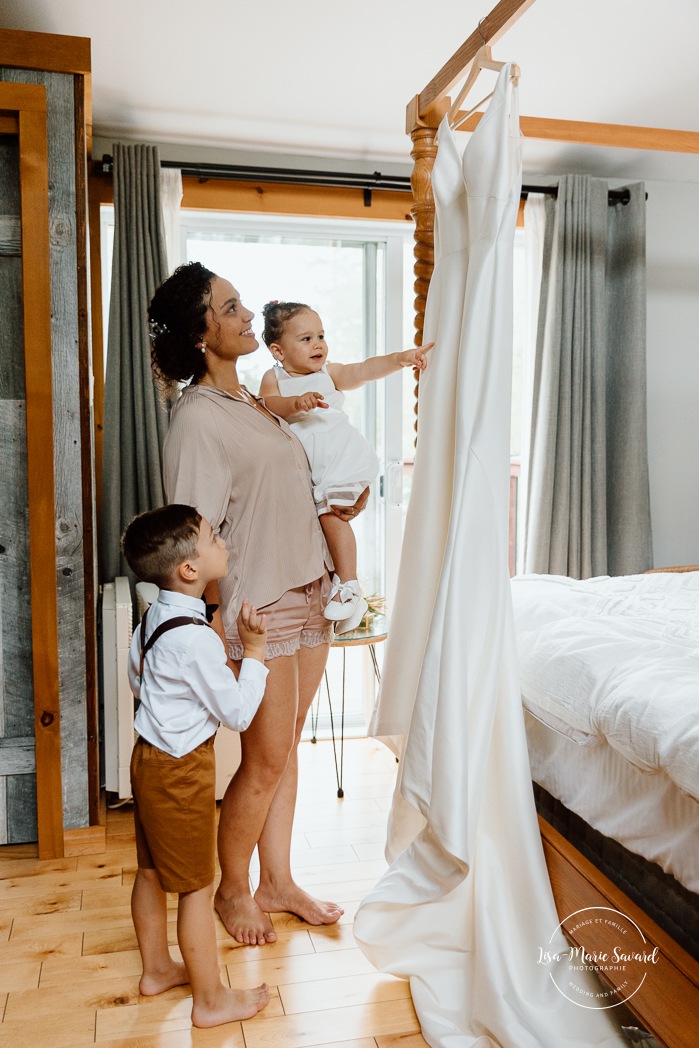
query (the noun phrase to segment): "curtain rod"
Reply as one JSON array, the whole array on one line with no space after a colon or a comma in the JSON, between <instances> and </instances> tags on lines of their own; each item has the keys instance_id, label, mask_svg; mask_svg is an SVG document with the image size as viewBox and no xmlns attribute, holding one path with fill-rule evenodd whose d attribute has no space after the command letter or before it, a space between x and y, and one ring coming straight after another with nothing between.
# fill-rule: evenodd
<instances>
[{"instance_id":1,"label":"curtain rod","mask_svg":"<svg viewBox=\"0 0 699 1048\"><path fill-rule=\"evenodd\" d=\"M290 168L279 168L163 160L160 167L180 169L183 177L198 178L201 183L211 180L249 181L267 183L277 183L363 189L365 206L371 206L371 190L378 189L408 192L412 189L409 176L383 175L379 172L367 173L347 173ZM538 186L534 185L523 185L521 195L524 200L531 192L557 197L557 185ZM105 153L101 160L93 163L93 173L107 175L113 172L113 157ZM608 202L627 204L630 199L629 189L608 190Z\"/></svg>"},{"instance_id":2,"label":"curtain rod","mask_svg":"<svg viewBox=\"0 0 699 1048\"><path fill-rule=\"evenodd\" d=\"M365 206L371 206L371 194L374 189L401 191L410 191L410 179L406 176L384 175L377 171L370 173L351 173L291 168L282 168L161 160L161 167L180 169L183 177L197 178L201 182L214 180L250 181L254 182L363 189ZM113 169L113 158L106 153L100 161L93 163L94 174L111 174Z\"/></svg>"},{"instance_id":3,"label":"curtain rod","mask_svg":"<svg viewBox=\"0 0 699 1048\"><path fill-rule=\"evenodd\" d=\"M558 191L558 185L542 186L522 185L521 196L525 200L530 193L549 195L557 199ZM612 189L608 190L608 204L619 203L623 205L629 204L630 199L630 190L626 188L616 190Z\"/></svg>"}]
</instances>

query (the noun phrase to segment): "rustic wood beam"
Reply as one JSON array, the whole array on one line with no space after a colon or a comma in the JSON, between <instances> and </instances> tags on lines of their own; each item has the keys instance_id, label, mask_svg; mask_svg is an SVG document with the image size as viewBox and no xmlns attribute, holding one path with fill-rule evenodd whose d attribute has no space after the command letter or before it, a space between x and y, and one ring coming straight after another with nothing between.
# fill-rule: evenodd
<instances>
[{"instance_id":1,"label":"rustic wood beam","mask_svg":"<svg viewBox=\"0 0 699 1048\"><path fill-rule=\"evenodd\" d=\"M9 67L79 74L89 74L91 70L91 42L89 38L64 35L39 33L31 31L4 29L0 31L0 50L2 64Z\"/></svg>"},{"instance_id":2,"label":"rustic wood beam","mask_svg":"<svg viewBox=\"0 0 699 1048\"><path fill-rule=\"evenodd\" d=\"M91 67L91 42L89 38L20 30L0 29L0 64L7 67L73 74L83 78L85 133L88 158L91 150L92 134Z\"/></svg>"},{"instance_id":3,"label":"rustic wood beam","mask_svg":"<svg viewBox=\"0 0 699 1048\"><path fill-rule=\"evenodd\" d=\"M699 153L699 132L660 128L561 120L522 116L520 120L520 128L525 138L601 146L612 148L625 148L649 151L660 151L678 153ZM483 114L476 113L465 119L458 130L468 132L474 131ZM454 120L460 119L458 113Z\"/></svg>"},{"instance_id":4,"label":"rustic wood beam","mask_svg":"<svg viewBox=\"0 0 699 1048\"><path fill-rule=\"evenodd\" d=\"M417 111L420 118L424 117L434 103L442 99L465 73L479 49L485 44L492 45L517 21L534 2L534 0L500 0L489 14L484 17L474 31L417 97ZM413 129L409 127L408 134Z\"/></svg>"}]
</instances>

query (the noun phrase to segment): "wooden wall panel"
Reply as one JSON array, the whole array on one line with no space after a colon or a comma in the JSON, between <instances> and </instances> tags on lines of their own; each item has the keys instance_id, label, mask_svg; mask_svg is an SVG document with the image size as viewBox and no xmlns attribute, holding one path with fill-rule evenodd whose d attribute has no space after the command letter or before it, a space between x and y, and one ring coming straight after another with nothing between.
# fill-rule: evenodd
<instances>
[{"instance_id":1,"label":"wooden wall panel","mask_svg":"<svg viewBox=\"0 0 699 1048\"><path fill-rule=\"evenodd\" d=\"M9 775L6 780L7 788L7 800L8 812L14 813L8 821L8 844L21 843L31 839L31 835L38 822L36 775L32 774Z\"/></svg>"},{"instance_id":2,"label":"wooden wall panel","mask_svg":"<svg viewBox=\"0 0 699 1048\"><path fill-rule=\"evenodd\" d=\"M41 852L42 821L51 838L46 845L58 854L65 841L59 841L58 815L62 815L62 831L79 834L101 819L98 745L95 513L91 353L89 326L89 279L87 263L86 166L91 136L90 39L8 30L0 30L0 79L41 91L45 101L48 142L48 183L47 191L49 242L44 248L50 292L52 381L48 390L49 407L37 416L29 432L49 415L56 435L52 447L56 480L55 529L49 543L56 546L55 559L50 571L44 565L43 574L51 576L58 607L57 695L49 708L35 695L39 798L39 840ZM0 116L0 131L7 135L20 126L10 104ZM45 760L64 767L62 781L47 790ZM41 813L58 796L59 811L50 825ZM53 708L60 713L47 729L45 723ZM48 744L39 762L39 735ZM25 314L25 324L29 330L31 314ZM35 485L30 483L30 504Z\"/></svg>"},{"instance_id":3,"label":"wooden wall panel","mask_svg":"<svg viewBox=\"0 0 699 1048\"><path fill-rule=\"evenodd\" d=\"M87 764L89 824L93 825L104 821L100 788L100 759L97 636L98 567L96 538L97 528L95 488L95 457L93 392L94 387L89 305L90 295L88 259L87 133L89 78L75 76L74 81L75 193L76 220L78 355L81 457L85 640L85 706L87 737Z\"/></svg>"},{"instance_id":4,"label":"wooden wall panel","mask_svg":"<svg viewBox=\"0 0 699 1048\"><path fill-rule=\"evenodd\" d=\"M58 613L55 574L56 559L52 390L48 148L47 133L46 91L44 85L1 83L2 108L16 110L19 118L19 168L22 246L22 307L25 365L28 511L34 703L34 733L36 760L36 806L40 858L61 857L64 848L62 800L58 631Z\"/></svg>"},{"instance_id":5,"label":"wooden wall panel","mask_svg":"<svg viewBox=\"0 0 699 1048\"><path fill-rule=\"evenodd\" d=\"M21 280L4 279L3 290L20 330L4 341L23 347L26 394L4 399L3 441L26 448L26 489L28 508L22 515L25 535L29 524L29 552L22 559L30 581L31 627L23 630L17 617L5 618L7 632L12 627L17 648L31 664L23 679L33 684L33 702L16 703L13 710L30 725L5 724L4 762L8 773L2 794L4 838L14 841L38 839L40 857L63 855L65 830L80 834L100 814L97 745L96 658L92 485L93 469L90 400L90 360L86 265L85 80L71 72L48 72L32 70L31 35L25 33L22 69L0 65L3 118L0 130L5 137L19 131L19 174L22 247ZM11 278L13 220L0 217L0 261ZM8 34L0 30L0 64L7 57ZM36 776L26 761L33 729ZM10 375L10 384L21 387L21 369ZM88 549L84 547L86 508L88 521ZM13 806L23 817L13 824ZM7 699L7 673L3 675Z\"/></svg>"},{"instance_id":6,"label":"wooden wall panel","mask_svg":"<svg viewBox=\"0 0 699 1048\"><path fill-rule=\"evenodd\" d=\"M5 82L39 84L46 86L49 176L50 182L49 207L55 495L56 507L56 578L58 599L59 667L64 824L66 828L88 825L85 600L83 547L83 511L78 296L78 252L76 234L76 200L74 106L74 78L72 74L39 72L25 69L3 69L1 76Z\"/></svg>"},{"instance_id":7,"label":"wooden wall panel","mask_svg":"<svg viewBox=\"0 0 699 1048\"><path fill-rule=\"evenodd\" d=\"M2 584L2 647L3 669L2 694L2 729L0 733L5 739L33 736L34 711L32 677L31 620L30 596L27 467L25 399L6 399L0 399L0 453L3 465L3 483L0 492L1 505L0 512L0 577ZM0 309L4 309L4 296L0 296ZM4 769L0 759L0 775ZM0 369L5 365L0 357Z\"/></svg>"},{"instance_id":8,"label":"wooden wall panel","mask_svg":"<svg viewBox=\"0 0 699 1048\"><path fill-rule=\"evenodd\" d=\"M14 311L19 309L21 301L21 243L6 241L0 249L0 294L3 300L3 322L0 326L0 351L2 363L0 370L0 398L5 399L24 399L24 363L21 349L22 341L21 316L19 320L19 328L13 322ZM7 230L19 224L20 203L19 194L18 144L15 135L3 135L0 139L0 215L3 221L3 228ZM19 350L14 348L19 341Z\"/></svg>"},{"instance_id":9,"label":"wooden wall panel","mask_svg":"<svg viewBox=\"0 0 699 1048\"><path fill-rule=\"evenodd\" d=\"M59 611L59 673L61 696L61 750L63 773L63 814L65 827L86 826L88 818L85 628L85 590L83 548L82 438L81 428L78 293L78 247L75 232L75 155L73 78L71 74L15 69L4 71L3 80L28 84L44 84L46 88L48 145L50 269L51 281L51 357L53 381L53 462L56 499L57 578Z\"/></svg>"},{"instance_id":10,"label":"wooden wall panel","mask_svg":"<svg viewBox=\"0 0 699 1048\"><path fill-rule=\"evenodd\" d=\"M0 843L37 839L36 802L24 806L25 795L35 790L34 725L31 636L26 428L22 302L21 241L8 236L0 247L0 367L0 461L2 465L2 484L0 488ZM20 210L17 137L4 135L0 140L0 209L6 229L19 225ZM32 775L24 790L16 780L26 772Z\"/></svg>"}]
</instances>

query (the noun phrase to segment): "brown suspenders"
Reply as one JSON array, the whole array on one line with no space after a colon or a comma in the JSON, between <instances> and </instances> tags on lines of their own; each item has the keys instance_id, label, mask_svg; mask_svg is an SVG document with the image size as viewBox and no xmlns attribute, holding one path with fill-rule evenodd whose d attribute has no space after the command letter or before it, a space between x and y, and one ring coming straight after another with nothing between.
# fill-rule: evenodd
<instances>
[{"instance_id":1,"label":"brown suspenders","mask_svg":"<svg viewBox=\"0 0 699 1048\"><path fill-rule=\"evenodd\" d=\"M143 676L144 659L146 654L163 633L171 629L190 624L205 626L209 626L209 623L201 621L199 618L182 616L174 617L160 624L153 632L144 645L143 639L145 635L145 630L148 608L141 619L141 634L140 636L141 644L139 676Z\"/></svg>"}]
</instances>

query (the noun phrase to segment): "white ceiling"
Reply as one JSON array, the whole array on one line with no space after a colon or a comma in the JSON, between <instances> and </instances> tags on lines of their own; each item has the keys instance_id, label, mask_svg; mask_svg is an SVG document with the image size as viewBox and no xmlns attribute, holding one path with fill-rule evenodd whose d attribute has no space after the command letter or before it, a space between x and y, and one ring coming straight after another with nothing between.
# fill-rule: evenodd
<instances>
[{"instance_id":1,"label":"white ceiling","mask_svg":"<svg viewBox=\"0 0 699 1048\"><path fill-rule=\"evenodd\" d=\"M331 157L379 165L408 164L410 144L404 132L405 108L494 5L495 0L300 0L293 4L275 0L77 0L4 0L0 17L2 27L91 37L92 42L94 134L110 143L115 137L219 149L312 156L316 167ZM522 115L699 131L699 76L696 49L699 38L699 4L694 0L639 4L637 0L537 0L494 48L494 57L516 61L522 69L520 108ZM529 174L583 171L613 177L699 181L699 156L526 142L524 167Z\"/></svg>"}]
</instances>

